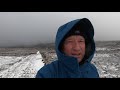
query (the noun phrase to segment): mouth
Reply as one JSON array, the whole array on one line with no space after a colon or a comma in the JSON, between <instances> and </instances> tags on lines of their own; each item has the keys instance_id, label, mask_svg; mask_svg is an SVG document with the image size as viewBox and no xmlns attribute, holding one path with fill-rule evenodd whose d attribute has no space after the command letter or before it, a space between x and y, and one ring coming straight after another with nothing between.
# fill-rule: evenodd
<instances>
[{"instance_id":1,"label":"mouth","mask_svg":"<svg viewBox=\"0 0 120 90\"><path fill-rule=\"evenodd\" d=\"M73 57L80 58L81 53L80 55L80 53L76 54L72 54Z\"/></svg>"}]
</instances>

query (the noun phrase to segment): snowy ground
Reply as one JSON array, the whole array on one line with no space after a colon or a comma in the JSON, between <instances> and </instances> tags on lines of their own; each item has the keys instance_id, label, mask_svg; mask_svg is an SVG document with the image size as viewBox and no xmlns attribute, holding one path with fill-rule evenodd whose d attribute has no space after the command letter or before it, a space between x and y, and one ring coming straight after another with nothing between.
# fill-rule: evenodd
<instances>
[{"instance_id":1,"label":"snowy ground","mask_svg":"<svg viewBox=\"0 0 120 90\"><path fill-rule=\"evenodd\" d=\"M0 77L3 78L34 78L37 72L44 64L42 60L43 60L43 59L40 53L39 54L39 50L36 54L32 54L27 56L18 56L20 57L16 56L0 56Z\"/></svg>"},{"instance_id":2,"label":"snowy ground","mask_svg":"<svg viewBox=\"0 0 120 90\"><path fill-rule=\"evenodd\" d=\"M50 63L56 58L56 54L54 48L49 45L45 46L46 45L42 45L45 47L39 48L0 48L0 77L3 78L34 78L38 70L44 65ZM97 49L96 47L96 52L92 61L93 64L97 67L99 74L101 78L120 78L120 42L98 42L97 44L96 42ZM49 46L51 47L48 47ZM39 51L41 52L38 52Z\"/></svg>"},{"instance_id":3,"label":"snowy ground","mask_svg":"<svg viewBox=\"0 0 120 90\"><path fill-rule=\"evenodd\" d=\"M119 48L114 49L115 51L117 52L112 51L114 52L113 53L104 53L108 51L109 52L111 51L114 50L112 49L104 48L105 49L101 48L101 52L103 53L96 53L92 61L92 64L93 62L96 67L97 67L100 77L103 78L120 78L120 50L117 49Z\"/></svg>"}]
</instances>

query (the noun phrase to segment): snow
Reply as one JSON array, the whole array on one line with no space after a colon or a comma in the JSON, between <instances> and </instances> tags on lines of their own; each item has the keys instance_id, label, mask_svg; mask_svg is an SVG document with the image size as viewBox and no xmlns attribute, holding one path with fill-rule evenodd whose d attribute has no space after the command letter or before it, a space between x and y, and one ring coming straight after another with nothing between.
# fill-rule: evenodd
<instances>
[{"instance_id":1,"label":"snow","mask_svg":"<svg viewBox=\"0 0 120 90\"><path fill-rule=\"evenodd\" d=\"M106 48L96 48L97 51L102 50L109 50Z\"/></svg>"},{"instance_id":2,"label":"snow","mask_svg":"<svg viewBox=\"0 0 120 90\"><path fill-rule=\"evenodd\" d=\"M110 57L110 55L108 54L95 54L94 57Z\"/></svg>"},{"instance_id":3,"label":"snow","mask_svg":"<svg viewBox=\"0 0 120 90\"><path fill-rule=\"evenodd\" d=\"M95 54L93 59L92 62L97 68L98 70L98 72L101 78L116 78L120 77L120 54L119 56L120 53L118 49L120 48L115 48L114 50L116 51L111 51L114 49L106 49L106 50L102 48L100 49L100 48L96 50L100 50L103 51L99 53L98 51L96 54ZM107 50L110 50L110 52L105 51Z\"/></svg>"},{"instance_id":4,"label":"snow","mask_svg":"<svg viewBox=\"0 0 120 90\"><path fill-rule=\"evenodd\" d=\"M3 78L34 78L37 72L40 68L44 66L43 59L40 53L39 54L39 50L36 54L32 54L27 56L19 56L21 57L13 56L0 56L0 77Z\"/></svg>"},{"instance_id":5,"label":"snow","mask_svg":"<svg viewBox=\"0 0 120 90\"><path fill-rule=\"evenodd\" d=\"M34 78L37 72L44 64L48 64L57 59L57 56L55 51L54 48L49 45L47 44L46 46L44 45L46 48L40 47L42 48L0 48L0 77L3 78ZM91 62L95 65L97 69L100 76L100 78L120 78L120 46L119 42L114 42L106 43L108 42L103 42L99 44L98 45L96 48L96 52ZM47 47L49 46L49 48Z\"/></svg>"}]
</instances>

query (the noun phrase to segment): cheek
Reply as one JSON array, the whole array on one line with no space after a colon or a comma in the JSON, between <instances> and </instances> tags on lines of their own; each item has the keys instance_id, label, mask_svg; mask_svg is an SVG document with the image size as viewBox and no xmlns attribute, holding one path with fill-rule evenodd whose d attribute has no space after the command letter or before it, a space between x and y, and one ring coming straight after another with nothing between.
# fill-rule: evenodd
<instances>
[{"instance_id":1,"label":"cheek","mask_svg":"<svg viewBox=\"0 0 120 90\"><path fill-rule=\"evenodd\" d=\"M85 53L85 48L86 48L85 44L81 44L80 46L80 50L84 56Z\"/></svg>"},{"instance_id":2,"label":"cheek","mask_svg":"<svg viewBox=\"0 0 120 90\"><path fill-rule=\"evenodd\" d=\"M82 50L84 53L85 55L85 47L86 49L85 45L83 45Z\"/></svg>"},{"instance_id":3,"label":"cheek","mask_svg":"<svg viewBox=\"0 0 120 90\"><path fill-rule=\"evenodd\" d=\"M85 48L85 43L82 47L84 51L86 47Z\"/></svg>"},{"instance_id":4,"label":"cheek","mask_svg":"<svg viewBox=\"0 0 120 90\"><path fill-rule=\"evenodd\" d=\"M68 45L64 45L63 50L63 52L67 55L71 55L71 52L72 46Z\"/></svg>"}]
</instances>

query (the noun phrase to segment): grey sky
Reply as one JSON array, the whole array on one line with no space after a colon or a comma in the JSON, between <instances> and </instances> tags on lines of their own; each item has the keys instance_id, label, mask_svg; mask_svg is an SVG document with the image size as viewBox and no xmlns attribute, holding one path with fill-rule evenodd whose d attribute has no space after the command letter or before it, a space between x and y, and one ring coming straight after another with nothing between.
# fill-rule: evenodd
<instances>
[{"instance_id":1,"label":"grey sky","mask_svg":"<svg viewBox=\"0 0 120 90\"><path fill-rule=\"evenodd\" d=\"M95 31L95 39L96 41L101 40L101 41L106 40L120 40L120 12L0 12L0 47L6 46L23 45L32 45L37 44L43 42L54 42L56 33L58 28L65 23L72 20L85 17L89 19L92 23L94 27Z\"/></svg>"}]
</instances>

